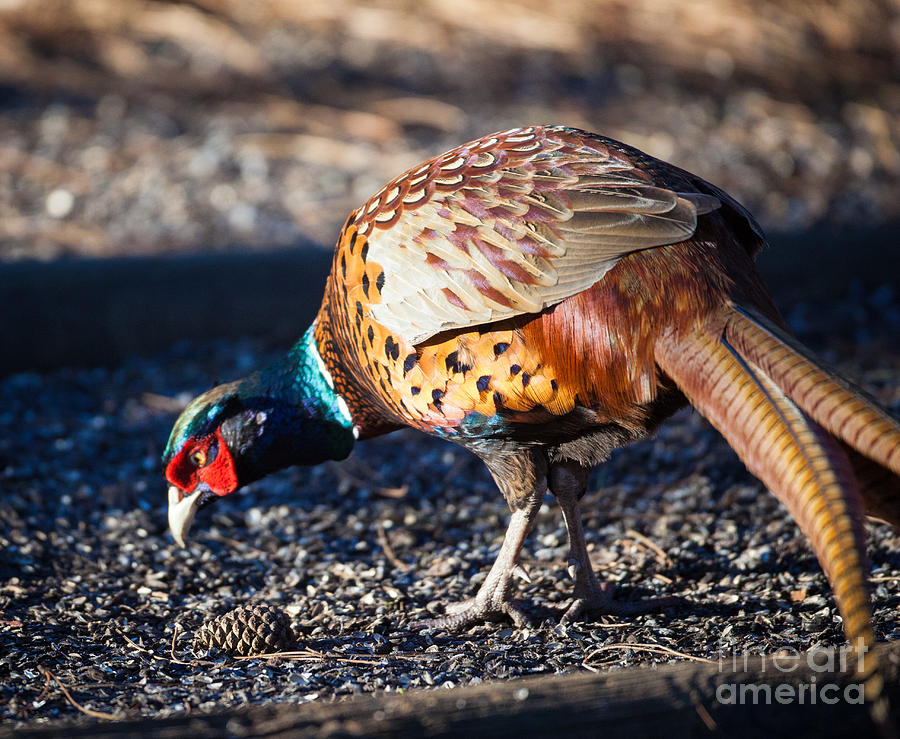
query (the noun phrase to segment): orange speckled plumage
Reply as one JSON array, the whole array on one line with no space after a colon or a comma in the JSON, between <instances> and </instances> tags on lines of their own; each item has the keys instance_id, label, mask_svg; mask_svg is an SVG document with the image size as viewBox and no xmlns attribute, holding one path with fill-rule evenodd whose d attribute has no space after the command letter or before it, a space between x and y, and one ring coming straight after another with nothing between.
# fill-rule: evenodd
<instances>
[{"instance_id":1,"label":"orange speckled plumage","mask_svg":"<svg viewBox=\"0 0 900 739\"><path fill-rule=\"evenodd\" d=\"M468 413L503 414L519 423L539 422L571 412L577 404L592 409L602 419L641 423L627 416L653 399L658 381L652 354L652 336L663 313L695 321L705 305L712 311L730 287L723 267L717 280L698 279L700 261L707 272L717 250L643 250L694 235L697 213L716 208L722 195L700 193L686 174L673 167L660 173L659 164L615 142L569 129L533 127L499 134L458 147L393 180L350 216L340 237L316 330L318 346L365 439L399 424L450 432ZM598 281L609 269L617 269L622 279Z\"/></svg>"}]
</instances>

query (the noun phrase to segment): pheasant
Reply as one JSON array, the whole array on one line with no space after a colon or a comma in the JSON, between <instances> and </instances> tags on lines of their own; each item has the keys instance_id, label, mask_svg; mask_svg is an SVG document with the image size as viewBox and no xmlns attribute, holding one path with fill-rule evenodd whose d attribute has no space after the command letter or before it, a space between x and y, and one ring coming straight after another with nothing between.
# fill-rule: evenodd
<instances>
[{"instance_id":1,"label":"pheasant","mask_svg":"<svg viewBox=\"0 0 900 739\"><path fill-rule=\"evenodd\" d=\"M282 467L346 458L356 442L408 426L460 444L483 459L512 512L497 558L476 594L436 623L457 630L491 618L527 619L511 595L520 550L547 491L557 498L567 527L575 595L563 619L618 608L591 568L578 508L590 471L616 448L646 436L688 402L721 432L748 467L780 499L805 533L830 581L849 641L861 657L874 641L866 577L864 511L900 523L900 423L854 386L821 364L791 336L753 264L765 238L752 216L727 193L694 175L611 139L565 126L533 126L489 135L426 161L391 181L348 218L341 232L319 314L297 344L274 365L200 395L180 414L164 454L171 531L178 543L183 541L197 509ZM858 662L868 698L879 695L881 680L873 658Z\"/></svg>"}]
</instances>

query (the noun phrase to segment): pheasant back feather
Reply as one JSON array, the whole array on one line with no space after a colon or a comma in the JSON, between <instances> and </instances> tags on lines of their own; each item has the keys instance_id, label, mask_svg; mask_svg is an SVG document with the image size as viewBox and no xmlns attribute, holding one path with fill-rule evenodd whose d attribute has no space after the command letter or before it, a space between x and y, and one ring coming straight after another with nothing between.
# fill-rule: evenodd
<instances>
[{"instance_id":1,"label":"pheasant back feather","mask_svg":"<svg viewBox=\"0 0 900 739\"><path fill-rule=\"evenodd\" d=\"M634 295L612 297L619 305L604 305L604 295L583 294L629 254L690 238L696 230L698 214L717 210L728 197L700 192L685 173L672 167L665 181L684 187L663 187L663 177L650 166L636 166L639 157L618 142L560 127L530 127L497 134L462 146L429 161L389 183L349 218L339 240L316 331L318 345L365 436L404 424L453 436L469 416L493 417L500 413L513 422L534 423L572 412L578 403L613 396L622 408L597 409L609 418L632 403L652 399L655 372L650 351L637 366L623 358L629 347L645 344L640 337L605 336L606 361L588 363L588 372L574 368L566 346L547 347L545 337L556 335L564 344L567 326L575 326L574 341L589 342L588 357L610 321L610 311L639 309L646 285ZM544 311L544 324L530 328L529 321Z\"/></svg>"}]
</instances>

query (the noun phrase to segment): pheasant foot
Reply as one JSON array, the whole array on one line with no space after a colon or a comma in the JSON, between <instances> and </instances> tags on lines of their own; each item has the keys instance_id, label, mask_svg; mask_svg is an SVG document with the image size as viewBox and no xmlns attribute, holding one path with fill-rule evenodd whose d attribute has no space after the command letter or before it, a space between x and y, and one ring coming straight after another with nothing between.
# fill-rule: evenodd
<instances>
[{"instance_id":1,"label":"pheasant foot","mask_svg":"<svg viewBox=\"0 0 900 739\"><path fill-rule=\"evenodd\" d=\"M521 570L518 559L523 544L529 532L543 497L543 489L535 491L523 507L513 511L501 548L486 578L473 598L448 606L446 615L418 623L421 628L439 628L449 630L460 630L488 621L510 618L516 626L521 628L528 625L529 620L511 596L513 579Z\"/></svg>"},{"instance_id":2,"label":"pheasant foot","mask_svg":"<svg viewBox=\"0 0 900 739\"><path fill-rule=\"evenodd\" d=\"M566 606L559 623L569 624L584 616L589 617L602 615L633 616L685 603L682 598L675 596L667 596L631 601L614 601L615 584L609 583L601 583L591 570L589 576L576 581L573 600Z\"/></svg>"},{"instance_id":3,"label":"pheasant foot","mask_svg":"<svg viewBox=\"0 0 900 739\"><path fill-rule=\"evenodd\" d=\"M640 614L683 603L682 599L675 597L663 597L631 602L613 602L614 585L601 583L595 575L588 553L581 519L579 503L587 484L588 470L574 465L557 465L552 469L550 480L551 491L559 503L567 530L569 542L568 571L575 582L573 599L565 609L561 618L561 624L571 623L584 615L614 615L623 616Z\"/></svg>"}]
</instances>

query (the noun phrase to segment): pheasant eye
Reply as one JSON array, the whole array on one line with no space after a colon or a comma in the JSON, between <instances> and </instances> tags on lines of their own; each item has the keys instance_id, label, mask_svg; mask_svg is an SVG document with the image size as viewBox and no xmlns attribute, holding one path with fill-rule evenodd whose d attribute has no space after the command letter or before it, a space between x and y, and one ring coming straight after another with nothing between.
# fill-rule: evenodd
<instances>
[{"instance_id":1,"label":"pheasant eye","mask_svg":"<svg viewBox=\"0 0 900 739\"><path fill-rule=\"evenodd\" d=\"M202 466L206 463L207 457L206 452L201 449L197 449L190 454L190 458L193 463L198 467Z\"/></svg>"}]
</instances>

